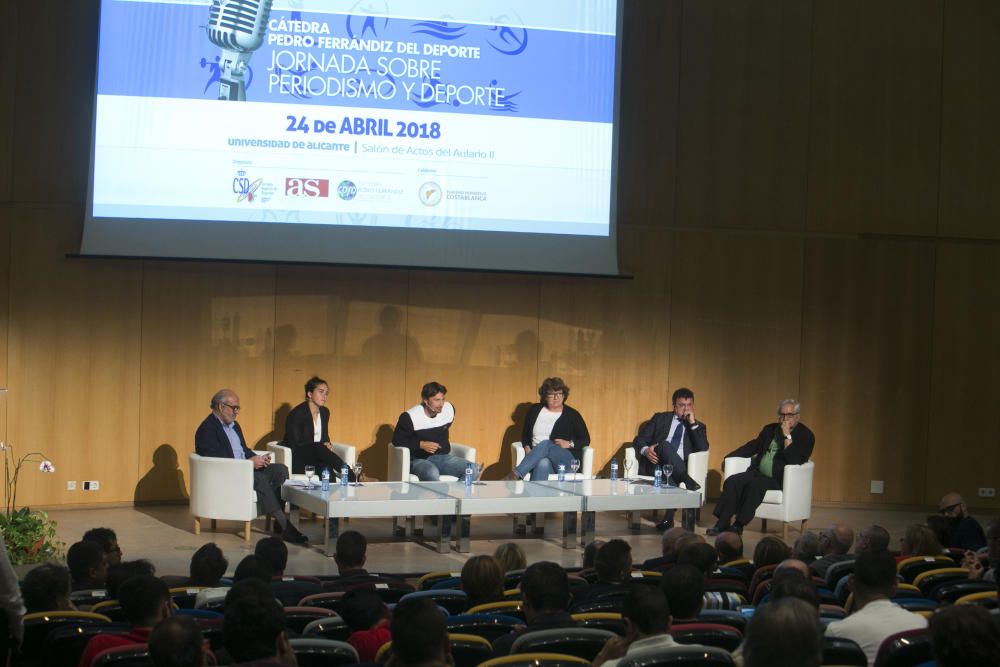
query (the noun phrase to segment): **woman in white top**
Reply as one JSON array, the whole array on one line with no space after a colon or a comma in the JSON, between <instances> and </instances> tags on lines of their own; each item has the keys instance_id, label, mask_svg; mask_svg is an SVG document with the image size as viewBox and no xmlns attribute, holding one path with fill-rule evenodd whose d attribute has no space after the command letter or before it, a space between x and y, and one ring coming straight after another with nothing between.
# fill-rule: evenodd
<instances>
[{"instance_id":1,"label":"woman in white top","mask_svg":"<svg viewBox=\"0 0 1000 667\"><path fill-rule=\"evenodd\" d=\"M545 379L539 390L540 402L529 409L522 435L522 442L526 455L520 464L508 475L508 479L520 479L530 472L535 480L544 480L562 464L568 468L573 460L582 460L583 449L590 444L590 437L585 423L579 412L564 403L570 390L559 376Z\"/></svg>"},{"instance_id":2,"label":"woman in white top","mask_svg":"<svg viewBox=\"0 0 1000 667\"><path fill-rule=\"evenodd\" d=\"M325 406L329 391L327 381L313 375L305 384L305 401L291 410L286 418L283 444L293 450L293 473L303 473L306 465L313 465L319 472L324 468L329 468L332 475L339 476L344 461L334 452L330 441L329 430L330 410ZM353 470L348 472L350 480L355 481Z\"/></svg>"}]
</instances>

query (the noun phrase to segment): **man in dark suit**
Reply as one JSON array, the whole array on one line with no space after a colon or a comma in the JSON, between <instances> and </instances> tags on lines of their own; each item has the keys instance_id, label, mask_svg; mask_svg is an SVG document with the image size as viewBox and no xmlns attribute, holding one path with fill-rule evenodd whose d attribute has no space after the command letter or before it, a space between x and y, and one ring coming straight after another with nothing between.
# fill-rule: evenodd
<instances>
[{"instance_id":1,"label":"man in dark suit","mask_svg":"<svg viewBox=\"0 0 1000 667\"><path fill-rule=\"evenodd\" d=\"M675 484L684 483L687 489L696 490L701 488L688 474L686 462L690 454L709 450L706 425L694 418L694 393L688 388L679 388L672 395L673 411L657 413L645 424L633 441L640 475L654 475L656 465L673 464L672 480ZM668 510L663 521L656 527L660 530L667 530L673 526L674 510Z\"/></svg>"},{"instance_id":2,"label":"man in dark suit","mask_svg":"<svg viewBox=\"0 0 1000 667\"><path fill-rule=\"evenodd\" d=\"M747 471L729 477L724 484L722 495L714 511L718 523L707 531L707 535L714 536L725 530L734 530L740 534L745 524L752 520L767 491L782 488L784 469L786 465L800 465L808 461L813 450L815 439L810 429L800 422L800 403L791 399L785 399L778 404L778 422L765 425L758 436L725 457L751 457L751 462Z\"/></svg>"},{"instance_id":3,"label":"man in dark suit","mask_svg":"<svg viewBox=\"0 0 1000 667\"><path fill-rule=\"evenodd\" d=\"M211 406L212 411L199 426L195 435L195 450L200 456L250 460L254 466L254 488L257 493L259 506L262 512L271 515L276 521L276 530L281 530L281 539L294 543L303 543L308 540L288 519L282 508L281 487L288 478L288 470L284 465L271 463L270 455L259 456L247 447L242 431L235 419L240 410L239 398L232 390L222 389L213 396Z\"/></svg>"}]
</instances>

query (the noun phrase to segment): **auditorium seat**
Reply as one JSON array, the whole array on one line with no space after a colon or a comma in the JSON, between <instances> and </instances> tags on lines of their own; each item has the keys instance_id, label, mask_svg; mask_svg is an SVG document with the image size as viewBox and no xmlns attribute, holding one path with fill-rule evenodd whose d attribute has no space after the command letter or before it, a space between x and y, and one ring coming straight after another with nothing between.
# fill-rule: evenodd
<instances>
[{"instance_id":1,"label":"auditorium seat","mask_svg":"<svg viewBox=\"0 0 1000 667\"><path fill-rule=\"evenodd\" d=\"M331 616L311 621L305 625L301 633L301 637L308 637L326 639L341 641L346 641L351 634L351 630L342 617L338 616Z\"/></svg>"},{"instance_id":2,"label":"auditorium seat","mask_svg":"<svg viewBox=\"0 0 1000 667\"><path fill-rule=\"evenodd\" d=\"M942 604L951 604L965 596L978 593L996 594L997 587L995 583L986 581L965 579L966 580L947 581L941 582L931 587L928 591L928 597Z\"/></svg>"},{"instance_id":3,"label":"auditorium seat","mask_svg":"<svg viewBox=\"0 0 1000 667\"><path fill-rule=\"evenodd\" d=\"M524 615L522 609L522 601L502 601L500 602L487 603L474 606L465 611L466 614L476 614L485 613L507 615L519 618L524 619Z\"/></svg>"},{"instance_id":4,"label":"auditorium seat","mask_svg":"<svg viewBox=\"0 0 1000 667\"><path fill-rule=\"evenodd\" d=\"M948 556L943 555L939 556L917 556L905 558L897 563L897 572L906 583L914 583L915 578L920 574L926 571L937 569L955 567L954 561Z\"/></svg>"},{"instance_id":5,"label":"auditorium seat","mask_svg":"<svg viewBox=\"0 0 1000 667\"><path fill-rule=\"evenodd\" d=\"M293 456L292 449L281 444L281 441L271 441L266 444L266 448L273 456L274 462L285 465L289 472L290 479L306 480L305 473L293 473ZM352 469L357 459L356 447L343 443L335 443L330 443L334 453ZM335 476L339 476L341 470L331 471L331 479ZM316 475L320 475L322 470L316 469Z\"/></svg>"},{"instance_id":6,"label":"auditorium seat","mask_svg":"<svg viewBox=\"0 0 1000 667\"><path fill-rule=\"evenodd\" d=\"M384 580L384 581L361 582L348 586L344 592L356 590L366 590L371 591L378 595L386 604L393 604L399 601L403 597L415 591L413 586L404 582Z\"/></svg>"},{"instance_id":7,"label":"auditorium seat","mask_svg":"<svg viewBox=\"0 0 1000 667\"><path fill-rule=\"evenodd\" d=\"M573 614L602 612L615 613L621 613L624 600L624 593L623 593L588 599L576 603L572 603L568 611Z\"/></svg>"},{"instance_id":8,"label":"auditorium seat","mask_svg":"<svg viewBox=\"0 0 1000 667\"><path fill-rule=\"evenodd\" d=\"M126 620L121 604L118 600L106 600L96 604L91 608L91 612L106 616L115 622L125 622Z\"/></svg>"},{"instance_id":9,"label":"auditorium seat","mask_svg":"<svg viewBox=\"0 0 1000 667\"><path fill-rule=\"evenodd\" d=\"M882 643L878 651L873 667L914 667L933 660L931 640L929 632L926 628L922 628L898 633L889 636Z\"/></svg>"},{"instance_id":10,"label":"auditorium seat","mask_svg":"<svg viewBox=\"0 0 1000 667\"><path fill-rule=\"evenodd\" d=\"M691 622L719 624L730 626L744 634L747 624L747 618L740 611L732 610L705 610L703 609L696 620Z\"/></svg>"},{"instance_id":11,"label":"auditorium seat","mask_svg":"<svg viewBox=\"0 0 1000 667\"><path fill-rule=\"evenodd\" d=\"M437 571L433 571L420 576L416 586L417 590L429 590L437 583L449 579L460 579L461 572Z\"/></svg>"},{"instance_id":12,"label":"auditorium seat","mask_svg":"<svg viewBox=\"0 0 1000 667\"><path fill-rule=\"evenodd\" d=\"M755 518L762 519L762 531L767 532L766 524L767 520L782 521L782 538L788 541L788 522L801 521L800 532L805 532L807 522L811 515L811 509L814 462L809 461L804 464L785 466L784 471L782 489L767 491L761 504L755 512ZM745 457L729 457L724 460L724 478L746 471L750 464L750 459Z\"/></svg>"},{"instance_id":13,"label":"auditorium seat","mask_svg":"<svg viewBox=\"0 0 1000 667\"><path fill-rule=\"evenodd\" d=\"M356 649L344 641L310 637L289 639L289 643L295 655L298 667L335 667L339 665L345 665L356 664L359 660Z\"/></svg>"},{"instance_id":14,"label":"auditorium seat","mask_svg":"<svg viewBox=\"0 0 1000 667\"><path fill-rule=\"evenodd\" d=\"M86 646L90 639L99 634L114 633L126 633L132 630L132 625L125 623L101 623L92 625L70 624L50 630L44 636L38 664L53 667L74 667L78 664Z\"/></svg>"},{"instance_id":15,"label":"auditorium seat","mask_svg":"<svg viewBox=\"0 0 1000 667\"><path fill-rule=\"evenodd\" d=\"M998 609L998 594L996 589L992 591L978 592L964 595L955 600L955 604L974 604L986 607L988 609Z\"/></svg>"},{"instance_id":16,"label":"auditorium seat","mask_svg":"<svg viewBox=\"0 0 1000 667\"><path fill-rule=\"evenodd\" d=\"M420 478L410 473L410 450L405 447L396 447L390 441L388 445L389 450L388 463L388 481L403 481L418 482ZM452 442L451 447L451 454L475 464L476 460L476 448L466 445ZM440 475L440 481L457 481L457 477L446 475Z\"/></svg>"},{"instance_id":17,"label":"auditorium seat","mask_svg":"<svg viewBox=\"0 0 1000 667\"><path fill-rule=\"evenodd\" d=\"M763 566L756 569L751 580L748 590L752 593L754 592L761 582L772 577L777 566L777 564Z\"/></svg>"},{"instance_id":18,"label":"auditorium seat","mask_svg":"<svg viewBox=\"0 0 1000 667\"><path fill-rule=\"evenodd\" d=\"M106 589L85 589L71 592L70 599L79 611L88 611L91 607L99 602L110 599L110 597Z\"/></svg>"},{"instance_id":19,"label":"auditorium seat","mask_svg":"<svg viewBox=\"0 0 1000 667\"><path fill-rule=\"evenodd\" d=\"M41 612L26 614L23 618L24 633L21 648L21 654L26 659L37 659L41 654L45 639L50 632L60 627L72 627L83 628L89 626L99 626L106 627L112 624L111 619L104 615L91 612L71 611L59 611L57 612Z\"/></svg>"},{"instance_id":20,"label":"auditorium seat","mask_svg":"<svg viewBox=\"0 0 1000 667\"><path fill-rule=\"evenodd\" d=\"M461 614L447 617L447 628L449 633L472 635L482 637L490 642L513 631L515 627L524 623L523 619L514 616L499 614L477 613L473 614Z\"/></svg>"},{"instance_id":21,"label":"auditorium seat","mask_svg":"<svg viewBox=\"0 0 1000 667\"><path fill-rule=\"evenodd\" d=\"M296 634L301 634L306 625L315 620L334 616L336 613L328 609L318 607L306 606L284 607L285 622L288 629Z\"/></svg>"},{"instance_id":22,"label":"auditorium seat","mask_svg":"<svg viewBox=\"0 0 1000 667\"><path fill-rule=\"evenodd\" d=\"M963 581L968 579L968 571L963 568L948 567L925 571L916 576L913 582L925 597L931 597L930 592L937 586L945 582Z\"/></svg>"},{"instance_id":23,"label":"auditorium seat","mask_svg":"<svg viewBox=\"0 0 1000 667\"><path fill-rule=\"evenodd\" d=\"M575 656L551 653L522 653L494 658L482 663L479 667L589 667L591 662Z\"/></svg>"},{"instance_id":24,"label":"auditorium seat","mask_svg":"<svg viewBox=\"0 0 1000 667\"><path fill-rule=\"evenodd\" d=\"M824 637L822 652L822 665L835 665L841 667L868 667L867 656L858 643L850 639L839 637Z\"/></svg>"},{"instance_id":25,"label":"auditorium seat","mask_svg":"<svg viewBox=\"0 0 1000 667\"><path fill-rule=\"evenodd\" d=\"M530 652L556 653L574 655L592 661L597 655L608 640L618 636L613 632L594 628L576 627L559 628L529 631L516 638L511 647L511 654L517 653Z\"/></svg>"},{"instance_id":26,"label":"auditorium seat","mask_svg":"<svg viewBox=\"0 0 1000 667\"><path fill-rule=\"evenodd\" d=\"M135 645L118 646L106 649L97 654L91 663L92 667L153 667L147 644L133 644Z\"/></svg>"},{"instance_id":27,"label":"auditorium seat","mask_svg":"<svg viewBox=\"0 0 1000 667\"><path fill-rule=\"evenodd\" d=\"M685 623L672 625L670 632L676 642L683 644L698 644L720 648L730 652L734 651L742 642L744 634L729 625L710 623Z\"/></svg>"},{"instance_id":28,"label":"auditorium seat","mask_svg":"<svg viewBox=\"0 0 1000 667\"><path fill-rule=\"evenodd\" d=\"M239 460L217 457L204 457L192 452L189 456L190 480L190 511L194 518L194 534L200 534L202 519L211 519L213 531L218 519L243 522L243 538L249 543L251 522L259 516L256 493L253 487L253 463L248 460ZM268 452L253 452L257 455L264 455ZM266 528L270 526L269 516L266 521Z\"/></svg>"},{"instance_id":29,"label":"auditorium seat","mask_svg":"<svg viewBox=\"0 0 1000 667\"><path fill-rule=\"evenodd\" d=\"M839 562L833 563L827 570L825 578L825 584L830 590L835 590L842 577L850 575L854 572L855 560L846 560Z\"/></svg>"},{"instance_id":30,"label":"auditorium seat","mask_svg":"<svg viewBox=\"0 0 1000 667\"><path fill-rule=\"evenodd\" d=\"M472 634L453 633L449 631L448 635L453 661L453 667L476 667L482 663L487 661L493 657L493 651L491 642L480 636Z\"/></svg>"},{"instance_id":31,"label":"auditorium seat","mask_svg":"<svg viewBox=\"0 0 1000 667\"><path fill-rule=\"evenodd\" d=\"M572 480L593 479L593 469L594 451L592 447L587 446L583 448L580 470L574 474L568 467L565 474L567 480ZM520 464L525 455L523 446L521 441L511 443L511 449L513 465L515 467ZM525 481L531 481L531 473L524 476ZM557 472L553 472L549 478L554 480L557 476Z\"/></svg>"},{"instance_id":32,"label":"auditorium seat","mask_svg":"<svg viewBox=\"0 0 1000 667\"><path fill-rule=\"evenodd\" d=\"M571 615L571 617L578 627L595 628L610 631L621 636L625 635L624 624L621 613L607 612L594 612L590 613L580 613Z\"/></svg>"},{"instance_id":33,"label":"auditorium seat","mask_svg":"<svg viewBox=\"0 0 1000 667\"><path fill-rule=\"evenodd\" d=\"M169 589L172 601L179 609L193 609L195 605L198 593L206 587L188 586L186 587L178 587Z\"/></svg>"},{"instance_id":34,"label":"auditorium seat","mask_svg":"<svg viewBox=\"0 0 1000 667\"><path fill-rule=\"evenodd\" d=\"M703 647L680 646L664 649L652 649L637 651L618 662L618 667L732 667L734 663L729 651L715 647Z\"/></svg>"},{"instance_id":35,"label":"auditorium seat","mask_svg":"<svg viewBox=\"0 0 1000 667\"><path fill-rule=\"evenodd\" d=\"M468 599L467 595L464 591L448 589L443 589L437 590L433 589L420 591L410 592L400 598L400 601L411 599L420 598L430 599L431 601L447 610L449 615L456 615L465 613L468 607Z\"/></svg>"}]
</instances>

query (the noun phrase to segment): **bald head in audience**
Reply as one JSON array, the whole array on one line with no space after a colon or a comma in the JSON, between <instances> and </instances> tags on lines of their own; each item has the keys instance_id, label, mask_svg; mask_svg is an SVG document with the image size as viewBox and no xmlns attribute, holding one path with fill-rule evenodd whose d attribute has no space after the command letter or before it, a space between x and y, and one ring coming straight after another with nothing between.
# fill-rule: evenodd
<instances>
[{"instance_id":1,"label":"bald head in audience","mask_svg":"<svg viewBox=\"0 0 1000 667\"><path fill-rule=\"evenodd\" d=\"M855 553L860 554L866 551L881 551L888 550L890 543L890 535L886 529L878 525L873 525L860 531L855 546Z\"/></svg>"},{"instance_id":2,"label":"bald head in audience","mask_svg":"<svg viewBox=\"0 0 1000 667\"><path fill-rule=\"evenodd\" d=\"M853 545L854 541L854 532L852 528L843 523L838 522L826 529L821 536L821 547L822 555L843 555L848 553Z\"/></svg>"},{"instance_id":3,"label":"bald head in audience","mask_svg":"<svg viewBox=\"0 0 1000 667\"><path fill-rule=\"evenodd\" d=\"M719 534L715 540L715 549L718 555L719 564L723 564L742 559L744 547L741 535L734 531L726 531Z\"/></svg>"},{"instance_id":4,"label":"bald head in audience","mask_svg":"<svg viewBox=\"0 0 1000 667\"><path fill-rule=\"evenodd\" d=\"M801 560L794 558L790 558L779 563L775 569L775 576L778 572L791 570L799 572L807 579L811 577L811 575L807 564Z\"/></svg>"},{"instance_id":5,"label":"bald head in audience","mask_svg":"<svg viewBox=\"0 0 1000 667\"><path fill-rule=\"evenodd\" d=\"M663 557L669 557L676 554L676 544L683 536L692 534L682 527L673 527L665 531L662 536L661 545L661 549Z\"/></svg>"}]
</instances>

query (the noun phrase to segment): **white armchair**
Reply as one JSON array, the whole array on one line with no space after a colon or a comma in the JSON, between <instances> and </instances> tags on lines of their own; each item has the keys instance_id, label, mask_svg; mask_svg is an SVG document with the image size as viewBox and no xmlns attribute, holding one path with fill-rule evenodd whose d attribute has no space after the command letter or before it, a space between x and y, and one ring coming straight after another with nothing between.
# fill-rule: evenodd
<instances>
[{"instance_id":1,"label":"white armchair","mask_svg":"<svg viewBox=\"0 0 1000 667\"><path fill-rule=\"evenodd\" d=\"M809 461L800 465L786 465L784 469L782 490L767 490L761 505L759 505L754 517L762 519L762 529L765 533L767 519L782 521L782 537L787 541L788 521L801 521L800 531L805 531L807 521L811 516L812 483L815 463ZM731 457L724 460L724 479L748 469L751 459L743 457Z\"/></svg>"},{"instance_id":2,"label":"white armchair","mask_svg":"<svg viewBox=\"0 0 1000 667\"><path fill-rule=\"evenodd\" d=\"M593 471L594 449L589 446L583 448L580 471L575 474L567 470L566 479L576 480L589 479L593 479ZM515 467L521 463L525 455L524 448L522 442L518 441L511 444L512 458ZM531 480L531 473L524 476L524 480Z\"/></svg>"},{"instance_id":3,"label":"white armchair","mask_svg":"<svg viewBox=\"0 0 1000 667\"><path fill-rule=\"evenodd\" d=\"M292 473L292 449L281 444L281 441L272 441L267 443L266 448L273 456L274 462L285 465L289 471L289 479L305 479L305 475L301 473L296 474ZM348 466L352 468L357 459L356 447L342 443L331 443L334 453L344 461ZM331 470L331 474L335 477L339 477L340 470ZM317 470L317 474L320 474L321 470Z\"/></svg>"},{"instance_id":4,"label":"white armchair","mask_svg":"<svg viewBox=\"0 0 1000 667\"><path fill-rule=\"evenodd\" d=\"M709 458L708 451L691 453L686 460L688 475L701 486L700 492L701 496L701 504L703 507L705 500L705 490L709 464ZM634 447L630 446L626 448L625 455L626 467L630 470L638 471L638 462ZM652 477L640 476L636 476L645 479L652 479ZM681 483L681 488L687 488L685 484Z\"/></svg>"},{"instance_id":5,"label":"white armchair","mask_svg":"<svg viewBox=\"0 0 1000 667\"><path fill-rule=\"evenodd\" d=\"M251 461L217 457L204 457L192 452L189 457L190 479L190 510L194 518L194 534L200 534L202 518L211 519L213 531L218 519L244 522L244 539L249 542L250 536L250 522L259 516L256 493L253 487L253 465ZM268 452L254 452L259 456Z\"/></svg>"},{"instance_id":6,"label":"white armchair","mask_svg":"<svg viewBox=\"0 0 1000 667\"><path fill-rule=\"evenodd\" d=\"M388 467L388 481L403 481L418 482L419 478L410 472L410 450L405 447L396 447L390 441L389 446ZM476 448L467 445L451 442L451 454L463 458L474 464L476 460ZM456 477L448 475L440 475L440 481L457 481Z\"/></svg>"}]
</instances>

